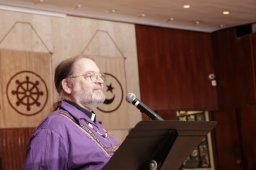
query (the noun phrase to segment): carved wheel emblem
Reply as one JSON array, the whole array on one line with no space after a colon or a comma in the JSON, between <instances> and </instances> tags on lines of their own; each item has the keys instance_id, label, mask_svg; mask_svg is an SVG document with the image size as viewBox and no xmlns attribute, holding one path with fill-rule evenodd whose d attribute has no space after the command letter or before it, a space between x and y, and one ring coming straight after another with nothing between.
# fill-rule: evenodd
<instances>
[{"instance_id":1,"label":"carved wheel emblem","mask_svg":"<svg viewBox=\"0 0 256 170\"><path fill-rule=\"evenodd\" d=\"M35 104L38 106L40 106L40 102L38 102L39 96L44 94L42 93L44 92L39 92L38 85L39 85L39 81L37 81L34 83L30 81L29 82L29 77L27 76L25 81L21 82L18 80L16 80L16 82L18 85L16 91L14 90L13 89L12 94L17 96L18 101L16 103L17 107L18 106L21 104L26 105L27 109L27 111L31 110L30 106Z\"/></svg>"},{"instance_id":2,"label":"carved wheel emblem","mask_svg":"<svg viewBox=\"0 0 256 170\"><path fill-rule=\"evenodd\" d=\"M16 74L12 77L8 83L7 88L7 97L10 104L12 108L22 115L31 116L36 114L43 110L46 104L48 96L48 91L45 83L43 79L38 75L30 71L23 71Z\"/></svg>"}]
</instances>

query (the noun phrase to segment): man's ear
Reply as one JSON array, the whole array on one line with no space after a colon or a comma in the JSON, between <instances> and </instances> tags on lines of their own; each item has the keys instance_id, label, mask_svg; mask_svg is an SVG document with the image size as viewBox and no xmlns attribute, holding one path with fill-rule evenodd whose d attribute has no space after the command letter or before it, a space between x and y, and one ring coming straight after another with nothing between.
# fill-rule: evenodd
<instances>
[{"instance_id":1,"label":"man's ear","mask_svg":"<svg viewBox=\"0 0 256 170\"><path fill-rule=\"evenodd\" d=\"M63 79L61 83L62 83L62 87L64 91L68 94L71 94L72 90L72 87L70 83L67 79Z\"/></svg>"}]
</instances>

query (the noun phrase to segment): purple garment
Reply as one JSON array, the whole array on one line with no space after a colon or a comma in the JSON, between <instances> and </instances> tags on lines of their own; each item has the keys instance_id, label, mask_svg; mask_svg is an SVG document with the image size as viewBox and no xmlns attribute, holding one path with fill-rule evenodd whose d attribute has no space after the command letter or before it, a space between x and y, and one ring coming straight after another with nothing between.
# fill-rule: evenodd
<instances>
[{"instance_id":1,"label":"purple garment","mask_svg":"<svg viewBox=\"0 0 256 170\"><path fill-rule=\"evenodd\" d=\"M23 169L26 170L62 170L73 169L98 170L102 169L113 155L113 149L118 148L118 143L110 136L104 138L87 125L86 120L101 134L105 134L105 133L101 126L101 122L96 119L95 123L85 114L73 106L63 101L61 103L61 109L55 111L45 118L35 130L30 139L27 146L26 160ZM68 116L75 119L72 120Z\"/></svg>"}]
</instances>

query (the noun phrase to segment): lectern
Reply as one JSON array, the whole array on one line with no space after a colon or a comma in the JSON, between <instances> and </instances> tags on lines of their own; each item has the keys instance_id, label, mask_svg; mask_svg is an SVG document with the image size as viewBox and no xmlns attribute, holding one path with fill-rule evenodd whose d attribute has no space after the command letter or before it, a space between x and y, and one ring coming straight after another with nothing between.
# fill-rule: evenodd
<instances>
[{"instance_id":1,"label":"lectern","mask_svg":"<svg viewBox=\"0 0 256 170\"><path fill-rule=\"evenodd\" d=\"M177 170L185 160L198 145L202 140L215 126L217 122L213 121L202 122L194 121L141 121L134 127L114 155L106 165L103 170L148 170L152 169L159 170Z\"/></svg>"}]
</instances>

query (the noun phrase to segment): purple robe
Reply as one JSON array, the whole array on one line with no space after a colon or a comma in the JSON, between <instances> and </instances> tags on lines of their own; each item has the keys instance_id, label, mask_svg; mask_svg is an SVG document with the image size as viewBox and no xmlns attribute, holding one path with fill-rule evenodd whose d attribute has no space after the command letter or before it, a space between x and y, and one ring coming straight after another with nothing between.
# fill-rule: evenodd
<instances>
[{"instance_id":1,"label":"purple robe","mask_svg":"<svg viewBox=\"0 0 256 170\"><path fill-rule=\"evenodd\" d=\"M102 134L106 134L105 133L101 126L101 122L96 119L95 123L86 115L75 107L62 100L60 109L55 111L42 121L35 130L30 139L27 146L26 160L23 169L26 170L37 170L41 169L48 170L66 170L70 169L101 170L113 155L115 150L119 147L118 143L109 135L105 138L96 132L97 131ZM89 122L94 128L89 127L85 120Z\"/></svg>"}]
</instances>

